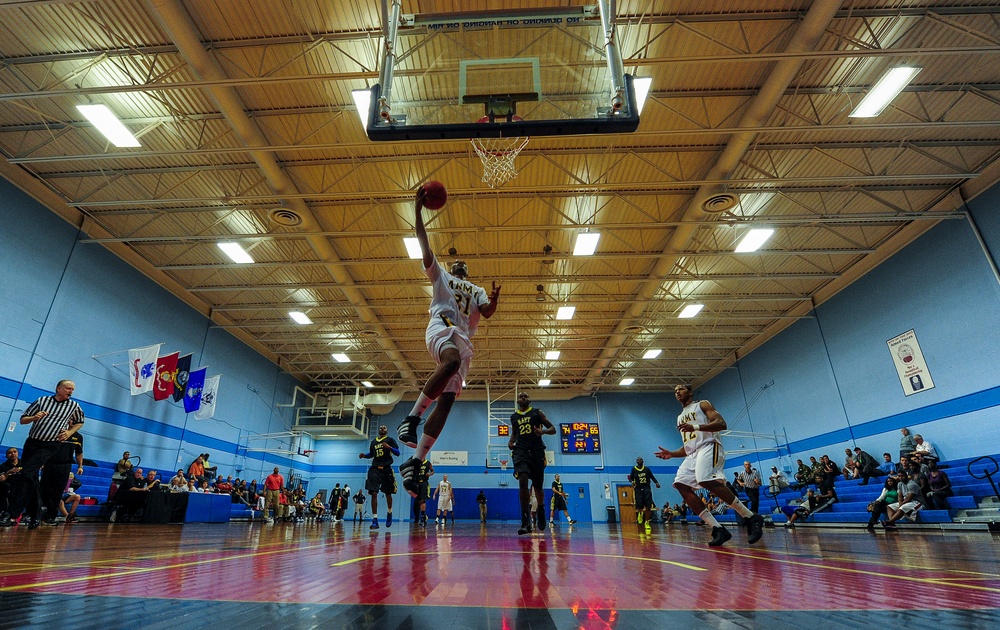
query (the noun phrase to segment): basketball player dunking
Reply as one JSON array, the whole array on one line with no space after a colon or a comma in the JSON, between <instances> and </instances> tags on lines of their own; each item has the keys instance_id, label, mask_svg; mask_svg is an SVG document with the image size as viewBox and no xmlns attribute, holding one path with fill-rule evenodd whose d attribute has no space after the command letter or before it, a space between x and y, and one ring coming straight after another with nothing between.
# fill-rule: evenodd
<instances>
[{"instance_id":1,"label":"basketball player dunking","mask_svg":"<svg viewBox=\"0 0 1000 630\"><path fill-rule=\"evenodd\" d=\"M418 497L417 472L442 431L452 407L462 388L474 354L472 339L476 332L480 318L490 318L497 309L501 287L493 281L491 293L468 280L468 267L464 261L456 261L448 272L439 264L429 244L422 213L425 199L425 192L422 186L418 191L415 202L415 233L420 247L424 272L431 281L433 290L429 321L425 335L428 349L435 361L436 367L424 386L410 413L398 427L398 436L401 443L416 449L415 454L400 466L404 489L413 497ZM423 413L436 400L436 405L428 417L420 437L416 432Z\"/></svg>"},{"instance_id":2,"label":"basketball player dunking","mask_svg":"<svg viewBox=\"0 0 1000 630\"><path fill-rule=\"evenodd\" d=\"M682 435L683 447L672 452L660 446L656 457L664 460L684 456L684 461L680 465L673 485L680 493L691 510L713 529L709 546L721 546L733 536L725 527L721 526L696 493L698 489L703 488L729 505L744 518L750 544L756 543L762 536L764 519L751 511L725 486L726 479L723 471L725 460L724 450L717 434L727 428L725 420L708 400L694 401L691 386L678 384L674 389L676 398L683 408L677 419L677 427Z\"/></svg>"}]
</instances>

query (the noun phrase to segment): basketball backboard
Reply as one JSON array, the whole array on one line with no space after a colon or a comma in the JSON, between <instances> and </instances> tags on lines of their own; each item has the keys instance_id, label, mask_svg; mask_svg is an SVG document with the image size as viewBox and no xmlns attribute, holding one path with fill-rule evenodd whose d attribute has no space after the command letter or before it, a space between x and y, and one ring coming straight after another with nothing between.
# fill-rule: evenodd
<instances>
[{"instance_id":1,"label":"basketball backboard","mask_svg":"<svg viewBox=\"0 0 1000 630\"><path fill-rule=\"evenodd\" d=\"M398 1L385 5L386 39L379 82L371 88L366 131L371 140L404 140L618 133L635 131L639 122L631 76L625 75L615 39L608 0L601 5L533 10L508 10L483 13L423 14L400 14Z\"/></svg>"}]
</instances>

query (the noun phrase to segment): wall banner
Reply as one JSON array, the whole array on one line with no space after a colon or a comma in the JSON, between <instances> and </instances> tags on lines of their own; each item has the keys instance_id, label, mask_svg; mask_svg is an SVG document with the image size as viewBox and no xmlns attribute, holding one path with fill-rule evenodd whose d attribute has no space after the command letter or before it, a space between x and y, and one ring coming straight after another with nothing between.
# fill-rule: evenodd
<instances>
[{"instance_id":1,"label":"wall banner","mask_svg":"<svg viewBox=\"0 0 1000 630\"><path fill-rule=\"evenodd\" d=\"M913 329L886 341L905 395L909 396L935 387L917 340Z\"/></svg>"}]
</instances>

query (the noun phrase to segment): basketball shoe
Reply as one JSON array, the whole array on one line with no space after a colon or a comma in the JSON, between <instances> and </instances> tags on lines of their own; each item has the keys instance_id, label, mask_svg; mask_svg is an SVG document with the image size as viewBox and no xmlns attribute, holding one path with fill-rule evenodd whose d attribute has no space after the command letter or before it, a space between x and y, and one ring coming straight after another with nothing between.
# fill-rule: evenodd
<instances>
[{"instance_id":1,"label":"basketball shoe","mask_svg":"<svg viewBox=\"0 0 1000 630\"><path fill-rule=\"evenodd\" d=\"M417 447L418 436L416 431L422 420L420 416L411 415L406 417L397 428L397 433L399 441L409 447L413 448Z\"/></svg>"}]
</instances>

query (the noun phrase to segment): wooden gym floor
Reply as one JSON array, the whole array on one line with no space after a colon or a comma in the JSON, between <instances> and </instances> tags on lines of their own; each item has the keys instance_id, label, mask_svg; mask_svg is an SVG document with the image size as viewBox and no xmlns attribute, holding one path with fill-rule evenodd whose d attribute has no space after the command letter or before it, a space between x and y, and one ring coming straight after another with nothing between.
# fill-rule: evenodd
<instances>
[{"instance_id":1,"label":"wooden gym floor","mask_svg":"<svg viewBox=\"0 0 1000 630\"><path fill-rule=\"evenodd\" d=\"M940 627L991 628L1000 612L1000 541L988 533L905 530L871 534L859 529L767 529L763 541L749 548L742 530L723 548L707 548L708 530L692 525L655 526L652 536L638 535L636 525L559 525L543 534L517 537L515 523L465 523L422 529L405 522L373 532L364 524L279 524L245 523L188 525L76 524L27 531L23 526L0 531L0 627L143 628L211 627L229 630L266 628L428 628L436 629L664 628L672 625L781 628L872 627L892 628L915 622Z\"/></svg>"}]
</instances>

